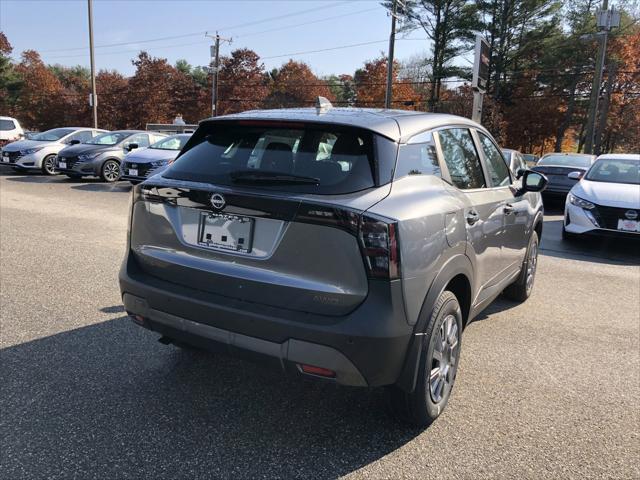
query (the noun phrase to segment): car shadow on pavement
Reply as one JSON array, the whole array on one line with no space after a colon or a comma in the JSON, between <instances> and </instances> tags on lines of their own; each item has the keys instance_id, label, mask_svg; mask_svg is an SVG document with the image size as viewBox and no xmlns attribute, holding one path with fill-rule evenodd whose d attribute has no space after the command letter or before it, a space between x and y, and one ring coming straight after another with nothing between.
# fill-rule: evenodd
<instances>
[{"instance_id":1,"label":"car shadow on pavement","mask_svg":"<svg viewBox=\"0 0 640 480\"><path fill-rule=\"evenodd\" d=\"M1 478L44 477L158 478L162 477L305 478L332 478L352 472L398 449L421 432L394 421L386 412L382 390L355 389L291 378L266 367L226 356L186 350L156 342L153 334L133 325L127 317L118 318L1 350L0 395L2 438Z\"/></svg>"},{"instance_id":2,"label":"car shadow on pavement","mask_svg":"<svg viewBox=\"0 0 640 480\"><path fill-rule=\"evenodd\" d=\"M51 183L59 180L61 178L56 175L52 176L35 173L11 172L12 173L2 172L0 176L5 177L9 181L13 182L30 183Z\"/></svg>"},{"instance_id":3,"label":"car shadow on pavement","mask_svg":"<svg viewBox=\"0 0 640 480\"><path fill-rule=\"evenodd\" d=\"M543 239L540 250L541 255L574 260L580 260L594 263L618 265L640 265L640 238L615 237L583 235L571 240L563 240L561 234L563 226L563 219L557 220L545 220L543 228Z\"/></svg>"},{"instance_id":4,"label":"car shadow on pavement","mask_svg":"<svg viewBox=\"0 0 640 480\"><path fill-rule=\"evenodd\" d=\"M76 186L72 186L71 188L77 190L99 192L128 192L131 190L132 186L129 182L103 183L100 179L90 183L85 180L82 180L82 184Z\"/></svg>"}]
</instances>

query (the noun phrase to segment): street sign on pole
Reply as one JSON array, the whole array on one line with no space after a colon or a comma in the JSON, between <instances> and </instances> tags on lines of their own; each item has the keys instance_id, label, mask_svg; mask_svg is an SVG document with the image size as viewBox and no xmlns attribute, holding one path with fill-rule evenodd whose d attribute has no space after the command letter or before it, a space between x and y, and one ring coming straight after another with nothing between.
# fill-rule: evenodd
<instances>
[{"instance_id":1,"label":"street sign on pole","mask_svg":"<svg viewBox=\"0 0 640 480\"><path fill-rule=\"evenodd\" d=\"M489 44L479 33L476 38L472 84L474 98L473 103L472 120L481 123L482 111L483 97L487 87L489 78L490 48Z\"/></svg>"},{"instance_id":2,"label":"street sign on pole","mask_svg":"<svg viewBox=\"0 0 640 480\"><path fill-rule=\"evenodd\" d=\"M472 84L473 89L478 91L481 93L485 93L488 82L490 55L490 48L489 44L479 33L476 37L476 40Z\"/></svg>"}]
</instances>

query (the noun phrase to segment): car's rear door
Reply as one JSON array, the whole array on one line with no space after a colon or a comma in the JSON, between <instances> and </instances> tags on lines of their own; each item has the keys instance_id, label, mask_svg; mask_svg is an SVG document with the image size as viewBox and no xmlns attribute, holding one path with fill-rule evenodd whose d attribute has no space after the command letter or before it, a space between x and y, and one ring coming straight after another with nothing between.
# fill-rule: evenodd
<instances>
[{"instance_id":1,"label":"car's rear door","mask_svg":"<svg viewBox=\"0 0 640 480\"><path fill-rule=\"evenodd\" d=\"M470 129L466 127L451 127L437 131L437 136L447 172L442 177L448 179L455 188L455 194L463 197L466 204L464 215L467 232L467 240L470 248L467 253L475 267L476 283L480 290L494 284L499 275L506 267L506 261L502 253L502 246L504 231L504 215L503 208L505 201L504 193L491 187L488 182Z\"/></svg>"}]
</instances>

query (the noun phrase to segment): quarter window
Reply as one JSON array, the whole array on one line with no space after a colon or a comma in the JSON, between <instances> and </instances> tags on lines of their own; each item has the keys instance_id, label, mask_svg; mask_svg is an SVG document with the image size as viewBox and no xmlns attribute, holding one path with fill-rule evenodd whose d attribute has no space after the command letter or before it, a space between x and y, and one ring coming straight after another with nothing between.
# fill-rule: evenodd
<instances>
[{"instance_id":1,"label":"quarter window","mask_svg":"<svg viewBox=\"0 0 640 480\"><path fill-rule=\"evenodd\" d=\"M510 184L510 180L509 169L503 155L491 140L487 136L480 132L478 132L482 149L486 160L486 164L493 186L505 186Z\"/></svg>"},{"instance_id":2,"label":"quarter window","mask_svg":"<svg viewBox=\"0 0 640 480\"><path fill-rule=\"evenodd\" d=\"M433 136L431 132L425 132L414 137L406 144L400 146L395 176L396 179L411 175L432 175L441 176L441 171L437 155Z\"/></svg>"},{"instance_id":3,"label":"quarter window","mask_svg":"<svg viewBox=\"0 0 640 480\"><path fill-rule=\"evenodd\" d=\"M448 169L451 180L454 185L461 189L473 189L486 187L484 176L478 155L471 135L468 129L464 128L453 128L439 131L438 134L442 150L443 157Z\"/></svg>"}]
</instances>

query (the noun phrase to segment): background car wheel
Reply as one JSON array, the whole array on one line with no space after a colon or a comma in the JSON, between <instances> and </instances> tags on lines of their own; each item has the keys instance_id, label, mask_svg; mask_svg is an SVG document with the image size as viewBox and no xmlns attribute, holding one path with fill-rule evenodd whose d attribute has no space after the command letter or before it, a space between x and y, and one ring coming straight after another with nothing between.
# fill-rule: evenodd
<instances>
[{"instance_id":1,"label":"background car wheel","mask_svg":"<svg viewBox=\"0 0 640 480\"><path fill-rule=\"evenodd\" d=\"M42 172L43 173L47 175L53 175L57 173L55 167L55 155L48 155L43 159L41 168Z\"/></svg>"},{"instance_id":2,"label":"background car wheel","mask_svg":"<svg viewBox=\"0 0 640 480\"><path fill-rule=\"evenodd\" d=\"M108 160L103 163L101 170L101 179L106 182L111 183L117 181L120 177L120 165L118 161L114 160Z\"/></svg>"},{"instance_id":3,"label":"background car wheel","mask_svg":"<svg viewBox=\"0 0 640 480\"><path fill-rule=\"evenodd\" d=\"M539 242L537 233L534 229L532 233L526 255L522 267L521 272L517 280L504 290L505 297L515 301L522 302L527 300L531 294L535 280L535 276L537 269L537 263L539 246Z\"/></svg>"},{"instance_id":4,"label":"background car wheel","mask_svg":"<svg viewBox=\"0 0 640 480\"><path fill-rule=\"evenodd\" d=\"M453 388L460 356L462 325L462 315L459 303L455 295L449 291L444 291L438 298L433 308L426 330L425 334L422 338L421 356L416 386L413 392L409 393L395 386L388 387L390 405L393 412L403 420L415 426L422 427L427 427L444 411Z\"/></svg>"}]
</instances>

